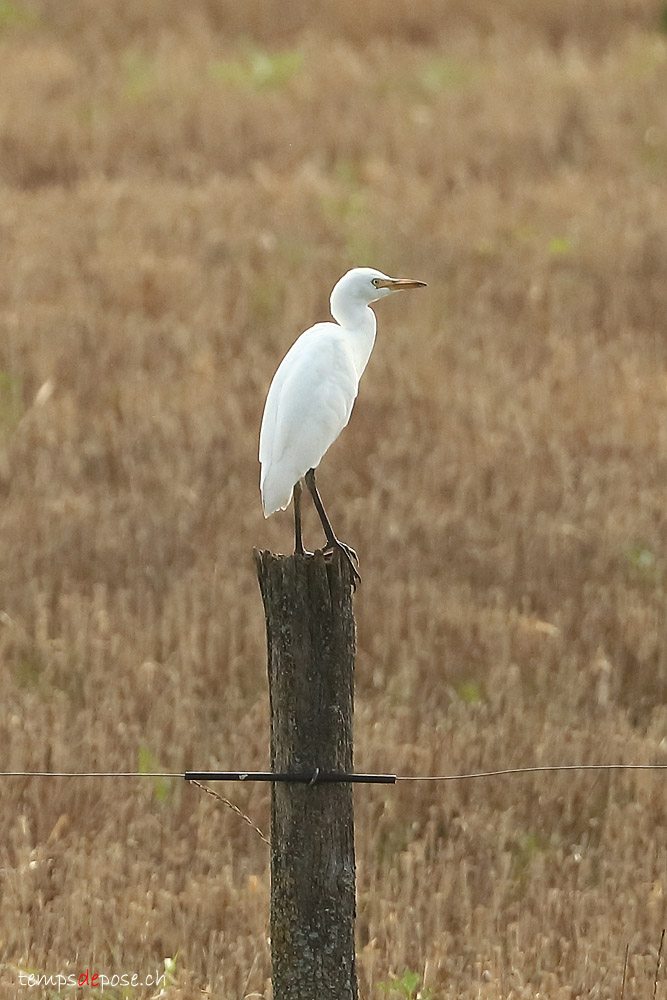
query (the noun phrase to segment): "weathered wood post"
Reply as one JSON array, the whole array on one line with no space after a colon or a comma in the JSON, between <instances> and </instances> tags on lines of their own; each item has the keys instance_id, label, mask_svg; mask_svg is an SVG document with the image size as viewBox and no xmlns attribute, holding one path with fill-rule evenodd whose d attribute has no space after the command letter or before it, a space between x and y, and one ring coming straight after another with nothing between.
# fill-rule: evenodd
<instances>
[{"instance_id":1,"label":"weathered wood post","mask_svg":"<svg viewBox=\"0 0 667 1000\"><path fill-rule=\"evenodd\" d=\"M331 561L321 556L281 556L265 551L254 553L266 619L271 725L271 770L279 773L352 772L353 763L353 681L355 642L351 573L347 561L335 553ZM355 889L354 828L352 786L348 783L274 783L272 787L271 828L271 909L270 924L274 999L279 1000L357 1000L354 942Z\"/></svg>"}]
</instances>

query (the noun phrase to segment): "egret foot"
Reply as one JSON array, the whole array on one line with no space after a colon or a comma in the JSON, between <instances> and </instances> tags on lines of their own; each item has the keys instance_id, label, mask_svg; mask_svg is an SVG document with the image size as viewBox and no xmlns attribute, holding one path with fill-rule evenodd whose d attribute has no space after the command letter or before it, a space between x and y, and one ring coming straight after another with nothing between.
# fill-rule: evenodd
<instances>
[{"instance_id":1,"label":"egret foot","mask_svg":"<svg viewBox=\"0 0 667 1000\"><path fill-rule=\"evenodd\" d=\"M306 549L302 546L295 546L295 554L302 556L312 556L316 553Z\"/></svg>"},{"instance_id":2,"label":"egret foot","mask_svg":"<svg viewBox=\"0 0 667 1000\"><path fill-rule=\"evenodd\" d=\"M359 566L359 557L355 550L350 546L336 538L334 542L328 542L326 546L322 549L323 553L333 552L333 548L338 548L344 551L348 557L354 560L355 564Z\"/></svg>"},{"instance_id":3,"label":"egret foot","mask_svg":"<svg viewBox=\"0 0 667 1000\"><path fill-rule=\"evenodd\" d=\"M332 552L336 549L342 552L349 564L353 575L353 588L356 589L357 583L361 581L361 577L358 571L359 558L355 550L350 546L334 537L322 550L324 554Z\"/></svg>"}]
</instances>

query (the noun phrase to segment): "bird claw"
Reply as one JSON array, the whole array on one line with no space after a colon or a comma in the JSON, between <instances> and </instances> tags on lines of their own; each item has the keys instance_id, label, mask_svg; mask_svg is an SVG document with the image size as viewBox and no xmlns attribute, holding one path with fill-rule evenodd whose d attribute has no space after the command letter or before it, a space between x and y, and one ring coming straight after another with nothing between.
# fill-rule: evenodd
<instances>
[{"instance_id":1,"label":"bird claw","mask_svg":"<svg viewBox=\"0 0 667 1000\"><path fill-rule=\"evenodd\" d=\"M336 539L335 541L329 543L321 550L324 554L333 553L334 549L340 550L347 560L351 569L353 578L353 589L356 589L357 583L362 581L357 568L359 564L359 558L355 550L347 544Z\"/></svg>"},{"instance_id":2,"label":"bird claw","mask_svg":"<svg viewBox=\"0 0 667 1000\"><path fill-rule=\"evenodd\" d=\"M359 557L357 553L353 548L349 546L344 543L340 543L341 547L347 556L352 559L357 566L359 566Z\"/></svg>"},{"instance_id":3,"label":"bird claw","mask_svg":"<svg viewBox=\"0 0 667 1000\"><path fill-rule=\"evenodd\" d=\"M300 548L295 548L295 555L310 557L314 556L315 553L309 550L306 550L303 546Z\"/></svg>"},{"instance_id":4,"label":"bird claw","mask_svg":"<svg viewBox=\"0 0 667 1000\"><path fill-rule=\"evenodd\" d=\"M347 557L352 559L359 566L359 558L357 553L352 547L338 540L334 543L328 543L321 551L325 554L332 553L335 547L344 552Z\"/></svg>"},{"instance_id":5,"label":"bird claw","mask_svg":"<svg viewBox=\"0 0 667 1000\"><path fill-rule=\"evenodd\" d=\"M327 555L332 554L335 548L339 549L343 554L349 563L353 576L353 589L356 589L357 583L361 581L361 577L355 565L359 563L359 559L357 553L349 546L341 542L334 544L329 544L323 548L312 552L302 547L301 549L295 549L295 555L307 557L312 557L318 554Z\"/></svg>"}]
</instances>

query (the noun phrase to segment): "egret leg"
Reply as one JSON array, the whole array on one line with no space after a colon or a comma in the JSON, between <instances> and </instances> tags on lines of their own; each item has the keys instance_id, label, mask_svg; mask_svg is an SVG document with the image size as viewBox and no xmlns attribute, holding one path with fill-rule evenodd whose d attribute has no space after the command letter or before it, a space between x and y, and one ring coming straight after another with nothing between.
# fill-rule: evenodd
<instances>
[{"instance_id":1,"label":"egret leg","mask_svg":"<svg viewBox=\"0 0 667 1000\"><path fill-rule=\"evenodd\" d=\"M302 555L313 555L304 549L302 537L301 502L302 488L300 480L295 484L294 491L294 510L295 532L295 553Z\"/></svg>"},{"instance_id":2,"label":"egret leg","mask_svg":"<svg viewBox=\"0 0 667 1000\"><path fill-rule=\"evenodd\" d=\"M327 540L325 551L329 549L339 549L347 559L353 574L354 585L361 580L357 567L359 562L357 554L354 549L338 539L334 532L325 510L315 482L315 469L310 469L305 476L305 482L310 492Z\"/></svg>"}]
</instances>

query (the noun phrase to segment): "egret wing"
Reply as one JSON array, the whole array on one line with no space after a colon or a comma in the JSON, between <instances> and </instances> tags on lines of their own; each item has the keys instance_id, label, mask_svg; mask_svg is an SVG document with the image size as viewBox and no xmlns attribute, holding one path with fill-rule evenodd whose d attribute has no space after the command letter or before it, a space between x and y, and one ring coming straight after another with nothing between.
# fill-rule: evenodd
<instances>
[{"instance_id":1,"label":"egret wing","mask_svg":"<svg viewBox=\"0 0 667 1000\"><path fill-rule=\"evenodd\" d=\"M286 507L290 502L294 485L309 469L317 467L325 453L349 420L358 389L358 379L353 359L336 324L318 324L300 337L282 361L271 384L265 406L260 437L261 486L265 516Z\"/></svg>"}]
</instances>

